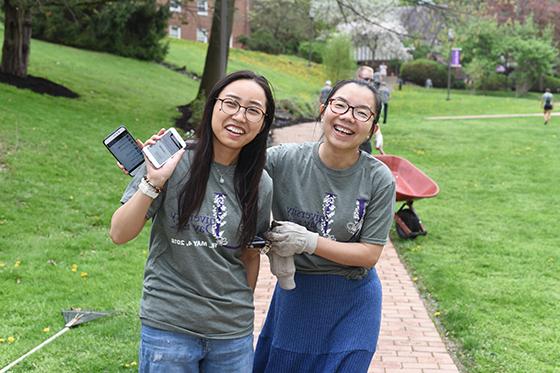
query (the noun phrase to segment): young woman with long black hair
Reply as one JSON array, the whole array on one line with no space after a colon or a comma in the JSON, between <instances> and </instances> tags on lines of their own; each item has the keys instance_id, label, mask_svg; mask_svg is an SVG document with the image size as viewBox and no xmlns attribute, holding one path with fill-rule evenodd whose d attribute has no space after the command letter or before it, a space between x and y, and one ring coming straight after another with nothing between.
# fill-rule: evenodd
<instances>
[{"instance_id":1,"label":"young woman with long black hair","mask_svg":"<svg viewBox=\"0 0 560 373\"><path fill-rule=\"evenodd\" d=\"M311 373L320 372L355 373L366 372L374 354L379 333L381 314L381 286L375 267L387 238L392 220L395 195L395 182L389 168L366 152L360 150L360 144L369 140L376 129L380 111L380 101L374 88L363 81L349 80L337 83L321 106L320 117L324 132L323 140L317 143L289 144L270 148L267 153L267 170L274 182L273 214L277 224L267 236L272 242L272 251L287 258L294 254L296 269L294 290L284 290L277 286L256 348L254 372L278 373L291 372Z\"/></svg>"},{"instance_id":2,"label":"young woman with long black hair","mask_svg":"<svg viewBox=\"0 0 560 373\"><path fill-rule=\"evenodd\" d=\"M208 97L194 149L180 152L158 170L146 159L146 169L132 180L121 199L123 205L114 213L111 223L110 236L115 243L122 244L134 239L141 231L148 219L153 219L149 253L145 268L140 314L142 324L139 371L144 372L251 372L253 359L253 293L259 266L259 254L246 249L255 235L264 233L269 228L272 193L271 179L264 172L267 136L273 119L275 105L269 84L265 78L248 71L241 71L229 75L215 85ZM143 145L153 144L160 139L161 131Z\"/></svg>"}]
</instances>

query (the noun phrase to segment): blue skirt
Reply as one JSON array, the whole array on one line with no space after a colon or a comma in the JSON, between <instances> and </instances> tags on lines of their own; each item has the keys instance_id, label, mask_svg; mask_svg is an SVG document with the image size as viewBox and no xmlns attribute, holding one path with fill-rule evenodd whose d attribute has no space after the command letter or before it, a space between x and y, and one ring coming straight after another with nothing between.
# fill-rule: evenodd
<instances>
[{"instance_id":1,"label":"blue skirt","mask_svg":"<svg viewBox=\"0 0 560 373\"><path fill-rule=\"evenodd\" d=\"M262 373L307 372L349 372L353 373L367 372L375 351L380 330L382 293L379 279L376 272L373 268L364 279L350 280L338 275L309 275L297 273L295 277L296 286L295 290L284 290L276 286L264 326L260 334L255 353L254 372Z\"/></svg>"}]
</instances>

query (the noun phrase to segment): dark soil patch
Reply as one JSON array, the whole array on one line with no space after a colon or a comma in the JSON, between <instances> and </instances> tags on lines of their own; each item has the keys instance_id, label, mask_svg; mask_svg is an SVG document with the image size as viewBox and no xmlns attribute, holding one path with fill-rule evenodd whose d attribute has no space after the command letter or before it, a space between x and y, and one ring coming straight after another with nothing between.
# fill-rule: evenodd
<instances>
[{"instance_id":1,"label":"dark soil patch","mask_svg":"<svg viewBox=\"0 0 560 373\"><path fill-rule=\"evenodd\" d=\"M0 72L0 82L14 86L21 89L29 89L37 93L58 97L73 98L77 98L80 96L71 90L63 86L46 79L29 75L27 77L23 78Z\"/></svg>"},{"instance_id":2,"label":"dark soil patch","mask_svg":"<svg viewBox=\"0 0 560 373\"><path fill-rule=\"evenodd\" d=\"M175 127L181 128L187 132L191 130L194 130L193 126L190 124L189 119L191 118L192 114L192 110L189 103L185 105L177 106L177 111L181 114L176 118L175 119Z\"/></svg>"}]
</instances>

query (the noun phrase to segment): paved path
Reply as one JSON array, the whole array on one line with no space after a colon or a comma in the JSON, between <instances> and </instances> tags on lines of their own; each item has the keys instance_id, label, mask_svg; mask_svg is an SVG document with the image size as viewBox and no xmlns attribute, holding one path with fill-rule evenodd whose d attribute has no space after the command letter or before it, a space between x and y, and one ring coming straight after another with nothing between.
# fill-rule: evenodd
<instances>
[{"instance_id":1,"label":"paved path","mask_svg":"<svg viewBox=\"0 0 560 373\"><path fill-rule=\"evenodd\" d=\"M383 285L383 316L380 337L376 354L368 372L373 373L455 373L459 372L434 325L414 284L398 256L392 244L390 242L385 248L377 266L378 273ZM255 337L262 327L276 281L271 274L267 257L262 256L261 268L255 296L256 311L255 322ZM313 123L302 124L274 130L274 143L299 142L308 141L313 138L318 139L321 133L320 126Z\"/></svg>"},{"instance_id":2,"label":"paved path","mask_svg":"<svg viewBox=\"0 0 560 373\"><path fill-rule=\"evenodd\" d=\"M475 115L453 116L440 116L426 117L427 120L450 120L473 119L499 119L510 118L533 117L543 117L543 113L532 113L528 114L495 114ZM551 113L552 116L560 116L560 113Z\"/></svg>"}]
</instances>

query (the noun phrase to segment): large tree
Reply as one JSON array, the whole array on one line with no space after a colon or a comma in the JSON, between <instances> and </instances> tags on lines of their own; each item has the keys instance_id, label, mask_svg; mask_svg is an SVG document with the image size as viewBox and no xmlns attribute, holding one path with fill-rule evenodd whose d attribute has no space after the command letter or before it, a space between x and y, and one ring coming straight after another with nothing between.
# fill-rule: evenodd
<instances>
[{"instance_id":1,"label":"large tree","mask_svg":"<svg viewBox=\"0 0 560 373\"><path fill-rule=\"evenodd\" d=\"M214 10L211 29L206 57L205 64L197 98L206 97L214 85L225 76L227 69L227 64L229 53L229 41L232 33L233 19L235 4L235 0L216 0Z\"/></svg>"},{"instance_id":2,"label":"large tree","mask_svg":"<svg viewBox=\"0 0 560 373\"><path fill-rule=\"evenodd\" d=\"M3 8L4 14L4 41L2 49L2 61L0 67L0 71L9 74L21 77L26 77L30 50L31 30L31 8L35 1L25 0L4 0Z\"/></svg>"}]
</instances>

